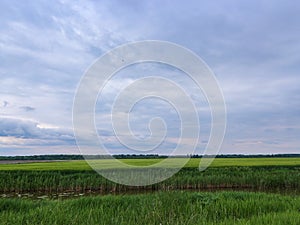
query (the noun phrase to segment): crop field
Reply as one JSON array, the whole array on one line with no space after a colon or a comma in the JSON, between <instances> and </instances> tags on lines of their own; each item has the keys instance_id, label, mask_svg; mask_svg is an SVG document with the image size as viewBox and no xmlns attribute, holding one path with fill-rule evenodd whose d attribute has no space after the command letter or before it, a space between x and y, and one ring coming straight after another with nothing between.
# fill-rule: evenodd
<instances>
[{"instance_id":1,"label":"crop field","mask_svg":"<svg viewBox=\"0 0 300 225\"><path fill-rule=\"evenodd\" d=\"M290 157L284 158L277 158L272 158L215 158L210 167L223 167L246 166L300 166L300 157L296 157L294 158ZM36 162L13 164L12 163L6 164L4 163L0 164L0 170L64 170L92 170L91 168L85 160L71 160L73 161L49 162ZM146 166L155 164L161 161L163 159L121 159L120 161L127 164L131 165L142 166ZM110 159L102 159L98 160L89 160L92 162L99 164L103 168L111 169L112 168ZM187 168L197 168L201 159L197 158L191 158L185 166ZM174 158L173 161L180 161L185 159L179 158Z\"/></svg>"},{"instance_id":2,"label":"crop field","mask_svg":"<svg viewBox=\"0 0 300 225\"><path fill-rule=\"evenodd\" d=\"M158 224L259 224L300 224L300 158L217 158L209 168L201 172L198 169L200 159L191 159L178 173L166 180L156 184L140 187L120 185L106 179L97 173L83 160L44 162L35 162L15 164L0 164L0 213L0 224ZM146 166L154 164L163 159L121 159L122 162L132 165ZM109 171L113 169L108 158L95 161ZM183 160L178 157L171 160Z\"/></svg>"}]
</instances>

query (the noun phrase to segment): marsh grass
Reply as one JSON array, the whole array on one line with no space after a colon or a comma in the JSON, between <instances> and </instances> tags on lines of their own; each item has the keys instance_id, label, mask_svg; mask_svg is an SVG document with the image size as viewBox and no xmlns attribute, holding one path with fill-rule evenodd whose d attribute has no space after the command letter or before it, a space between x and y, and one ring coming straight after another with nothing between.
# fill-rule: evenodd
<instances>
[{"instance_id":1,"label":"marsh grass","mask_svg":"<svg viewBox=\"0 0 300 225\"><path fill-rule=\"evenodd\" d=\"M69 191L79 193L91 192L100 193L124 193L130 191L140 191L147 190L151 191L160 190L179 190L190 189L199 190L222 189L250 189L264 191L289 191L294 192L300 190L300 167L269 167L212 167L203 172L199 172L196 168L184 168L172 177L162 182L148 186L134 187L117 184L104 178L95 172L90 170L74 171L69 170L63 171L64 170L26 171L21 170L5 171L0 171L0 193L34 193L39 192L48 194ZM130 171L124 171L124 176L130 175Z\"/></svg>"},{"instance_id":2,"label":"marsh grass","mask_svg":"<svg viewBox=\"0 0 300 225\"><path fill-rule=\"evenodd\" d=\"M199 160L191 160L185 167L172 177L162 182L153 185L138 187L126 186L114 183L104 178L91 169L84 161L33 163L14 165L0 165L0 193L15 193L18 197L22 193L31 193L29 198L0 198L0 224L15 225L22 224L63 224L101 224L106 225L115 224L122 225L133 224L137 225L154 224L169 225L184 224L190 225L237 224L253 225L262 224L287 224L296 225L300 224L300 168L299 159L273 159L268 160L260 159L247 159L243 160L231 159L215 159L213 166L200 173L197 168ZM48 197L54 194L61 196L67 192L82 193L93 193L94 196L79 197L66 199L61 197L53 199ZM236 191L232 192L219 190L231 190L250 190L255 192ZM107 171L112 170L109 166L109 161L105 161ZM286 193L284 194L264 193L260 191ZM216 190L216 192L203 192L203 190ZM124 171L124 175L130 175L130 171ZM145 161L138 161L139 165L143 165ZM35 198L36 195L43 195L42 198ZM135 194L141 191L145 194ZM137 161L128 161L133 164ZM190 192L185 189L194 190Z\"/></svg>"},{"instance_id":3,"label":"marsh grass","mask_svg":"<svg viewBox=\"0 0 300 225\"><path fill-rule=\"evenodd\" d=\"M300 224L300 196L284 196L276 194L238 192L227 192L209 193L178 191L176 192L161 192L149 194L129 195L86 197L64 200L35 200L13 199L0 199L0 220L2 224L103 224L107 225L112 224L134 224L138 225L153 224L188 224L192 225L203 224L207 225L212 224L248 224L252 225L263 224L287 224L296 225Z\"/></svg>"}]
</instances>

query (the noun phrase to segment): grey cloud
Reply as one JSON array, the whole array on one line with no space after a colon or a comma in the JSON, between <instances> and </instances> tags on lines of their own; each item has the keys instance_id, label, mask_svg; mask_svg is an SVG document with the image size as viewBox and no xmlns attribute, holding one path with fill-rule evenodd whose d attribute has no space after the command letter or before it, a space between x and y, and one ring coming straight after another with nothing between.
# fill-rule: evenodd
<instances>
[{"instance_id":1,"label":"grey cloud","mask_svg":"<svg viewBox=\"0 0 300 225\"><path fill-rule=\"evenodd\" d=\"M23 106L19 108L22 109L27 112L33 111L36 109L34 107L28 106Z\"/></svg>"},{"instance_id":2,"label":"grey cloud","mask_svg":"<svg viewBox=\"0 0 300 225\"><path fill-rule=\"evenodd\" d=\"M271 151L275 144L287 152L294 147L299 136L300 94L299 63L300 57L299 2L274 0L271 5L268 1L238 1L228 0L220 2L206 1L200 3L196 1L183 2L177 1L134 1L130 2L112 1L91 2L83 1L74 2L66 1L50 3L45 1L35 2L22 2L14 1L0 1L0 49L0 73L2 85L5 78L11 81L1 89L0 94L12 94L11 98L2 97L8 101L0 102L1 109L8 108L14 104L14 96L21 95L29 99L37 95L37 102L31 101L16 104L17 109L21 104L24 115L34 107L39 105L39 114L32 112L37 120L53 121L68 126L64 121L68 121L71 116L72 95L83 71L94 59L105 51L119 44L134 40L149 39L159 39L175 42L189 48L201 56L215 72L224 92L228 113L227 143L241 139L252 148L254 143L261 141L260 147ZM71 132L60 129L40 128L36 122L29 121L0 119L0 136L12 136L18 138L35 138L39 140L62 140L61 144L73 139ZM136 115L145 115L159 109L164 117L168 112L148 102L145 107L138 107ZM120 86L116 85L116 89L111 89L113 93L108 92L107 96L97 109L98 114L105 114L112 97ZM37 90L33 88L47 84L55 93L58 89L68 90L69 94L58 93L54 97L49 96L47 90ZM135 121L138 127L144 127L146 119L142 117ZM21 116L19 110L6 112L8 116ZM110 132L104 130L100 132L103 136L111 136ZM169 117L171 127L176 131L176 127ZM161 72L156 68L152 70L147 68L149 72ZM63 104L53 104L56 100L63 101ZM114 83L125 82L121 78ZM195 101L199 97L192 92ZM232 146L226 145L228 152ZM136 73L132 78L139 77Z\"/></svg>"},{"instance_id":3,"label":"grey cloud","mask_svg":"<svg viewBox=\"0 0 300 225\"><path fill-rule=\"evenodd\" d=\"M11 137L21 139L32 139L39 141L43 144L49 144L49 145L58 143L63 144L63 143L68 144L74 144L75 140L72 132L66 129L54 128L50 128L44 127L37 122L29 120L24 120L12 118L0 118L0 137Z\"/></svg>"},{"instance_id":4,"label":"grey cloud","mask_svg":"<svg viewBox=\"0 0 300 225\"><path fill-rule=\"evenodd\" d=\"M2 102L2 107L4 108L8 106L9 104L9 102L5 101Z\"/></svg>"}]
</instances>

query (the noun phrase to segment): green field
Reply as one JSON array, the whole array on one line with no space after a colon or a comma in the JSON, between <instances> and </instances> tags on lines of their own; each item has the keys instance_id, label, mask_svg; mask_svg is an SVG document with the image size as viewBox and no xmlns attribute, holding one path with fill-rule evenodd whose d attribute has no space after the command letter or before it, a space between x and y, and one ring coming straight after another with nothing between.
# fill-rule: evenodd
<instances>
[{"instance_id":1,"label":"green field","mask_svg":"<svg viewBox=\"0 0 300 225\"><path fill-rule=\"evenodd\" d=\"M300 166L300 157L290 158L285 158L216 158L211 165L211 167L217 167L250 166ZM0 170L92 170L86 161L82 160L72 160L74 161L50 162L23 163L21 164L0 164ZM120 161L129 165L144 166L151 165L159 162L163 159L121 159ZM91 162L97 162L101 167L109 169L112 168L110 159L102 159L98 160L91 160ZM184 167L191 168L195 168L199 166L200 158L192 158ZM174 158L173 161L178 161L183 160L182 158Z\"/></svg>"},{"instance_id":2,"label":"green field","mask_svg":"<svg viewBox=\"0 0 300 225\"><path fill-rule=\"evenodd\" d=\"M170 178L162 182L153 185L137 187L133 187L117 184L104 178L92 170L46 170L42 171L34 170L18 170L0 171L0 192L5 193L34 193L39 192L43 194L49 194L65 192L70 192L81 193L92 192L101 194L112 193L125 193L128 191L142 191L165 190L183 190L188 189L199 190L230 189L243 190L248 189L261 191L296 192L300 189L300 167L275 167L271 166L265 167L213 167L209 168L203 172L199 172L198 168L185 168ZM130 171L124 171L124 176L130 175Z\"/></svg>"},{"instance_id":3,"label":"green field","mask_svg":"<svg viewBox=\"0 0 300 225\"><path fill-rule=\"evenodd\" d=\"M60 225L71 224L80 224L127 225L147 225L149 224L180 225L184 224L189 225L208 225L212 224L217 225L225 225L242 224L253 225L266 224L279 225L283 224L296 225L300 224L300 196L284 196L275 194L237 192L224 192L212 193L190 192L184 191L182 192L163 192L148 194L113 196L112 195L63 200L41 200L39 201L19 199L0 199L0 218L1 224L13 225L18 224L56 224Z\"/></svg>"},{"instance_id":4,"label":"green field","mask_svg":"<svg viewBox=\"0 0 300 225\"><path fill-rule=\"evenodd\" d=\"M192 159L177 174L162 182L147 186L136 187L117 184L106 179L98 174L83 160L54 162L11 164L0 164L0 220L0 224L130 224L225 224L300 224L300 158L217 158L207 170L200 172L198 168L200 159ZM147 166L158 162L162 159L124 159L123 162L132 165ZM108 159L95 160L109 171L114 171ZM126 170L124 175L130 175L130 170ZM171 160L183 160L178 157Z\"/></svg>"}]
</instances>

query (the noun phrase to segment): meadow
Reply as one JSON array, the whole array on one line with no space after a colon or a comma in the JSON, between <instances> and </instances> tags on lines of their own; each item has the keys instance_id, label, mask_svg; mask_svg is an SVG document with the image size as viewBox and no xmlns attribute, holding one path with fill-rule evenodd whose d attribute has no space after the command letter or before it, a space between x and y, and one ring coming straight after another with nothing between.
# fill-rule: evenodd
<instances>
[{"instance_id":1,"label":"meadow","mask_svg":"<svg viewBox=\"0 0 300 225\"><path fill-rule=\"evenodd\" d=\"M300 157L272 158L265 157L263 158L216 158L209 167L226 167L249 166L300 166ZM48 170L93 170L85 160L71 160L69 161L63 161L27 163L13 164L0 164L0 170L37 170L41 171ZM120 161L126 164L140 166L145 166L155 164L161 161L163 159L120 159ZM101 159L97 160L89 160L101 164L102 168L112 169L111 162L113 162L109 159ZM185 166L185 168L198 168L201 158L191 158ZM184 160L181 158L174 158L170 160L179 161Z\"/></svg>"},{"instance_id":2,"label":"meadow","mask_svg":"<svg viewBox=\"0 0 300 225\"><path fill-rule=\"evenodd\" d=\"M210 167L200 173L198 169L199 159L192 159L176 174L167 180L153 185L137 187L117 184L110 181L97 174L85 161L81 160L54 162L45 162L14 164L0 164L0 220L0 224L194 224L300 224L300 158L216 158ZM145 166L157 163L162 159L121 159L125 163L133 165ZM96 160L108 171L115 169L111 167L109 159ZM183 160L178 157L171 160Z\"/></svg>"},{"instance_id":3,"label":"meadow","mask_svg":"<svg viewBox=\"0 0 300 225\"><path fill-rule=\"evenodd\" d=\"M113 225L117 224L122 225L144 225L148 224L175 225L180 225L184 224L189 225L231 225L236 224L253 225L266 224L279 225L283 224L296 225L300 224L300 196L285 196L277 194L237 192L229 192L207 193L182 191L180 192L162 192L147 194L125 195L112 196L112 195L62 200L48 200L6 199L0 199L0 218L1 224L31 224L55 224L59 225L72 224L90 224Z\"/></svg>"}]
</instances>

